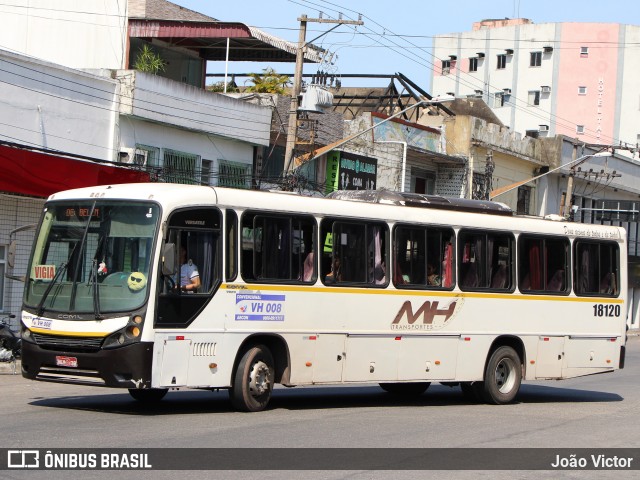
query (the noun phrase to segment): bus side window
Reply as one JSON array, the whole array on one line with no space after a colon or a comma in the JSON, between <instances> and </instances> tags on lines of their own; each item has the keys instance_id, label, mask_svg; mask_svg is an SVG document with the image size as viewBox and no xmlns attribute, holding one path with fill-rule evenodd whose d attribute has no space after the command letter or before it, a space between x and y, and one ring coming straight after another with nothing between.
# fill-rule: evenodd
<instances>
[{"instance_id":1,"label":"bus side window","mask_svg":"<svg viewBox=\"0 0 640 480\"><path fill-rule=\"evenodd\" d=\"M226 217L225 240L226 247L225 252L225 279L227 282L235 280L238 274L237 263L237 258L238 250L237 246L238 224L238 217L234 210L227 210L225 214Z\"/></svg>"},{"instance_id":2,"label":"bus side window","mask_svg":"<svg viewBox=\"0 0 640 480\"><path fill-rule=\"evenodd\" d=\"M616 279L619 278L619 254L618 245L612 242L600 242L577 240L575 244L574 267L574 288L577 295L617 296L619 292Z\"/></svg>"},{"instance_id":3,"label":"bus side window","mask_svg":"<svg viewBox=\"0 0 640 480\"><path fill-rule=\"evenodd\" d=\"M519 291L567 294L568 286L569 256L569 240L561 238L534 236L524 234L519 237Z\"/></svg>"},{"instance_id":4,"label":"bus side window","mask_svg":"<svg viewBox=\"0 0 640 480\"><path fill-rule=\"evenodd\" d=\"M321 227L321 236L324 240L321 267L322 280L326 284L345 283L371 285L387 285L387 258L388 230L386 224L370 222L365 222L324 220Z\"/></svg>"},{"instance_id":5,"label":"bus side window","mask_svg":"<svg viewBox=\"0 0 640 480\"><path fill-rule=\"evenodd\" d=\"M453 246L454 234L452 229L442 227L398 225L394 230L394 284L399 285L410 285L414 287L439 288L451 288L453 284Z\"/></svg>"},{"instance_id":6,"label":"bus side window","mask_svg":"<svg viewBox=\"0 0 640 480\"><path fill-rule=\"evenodd\" d=\"M303 215L275 215L250 212L246 212L242 217L242 250L241 267L242 277L246 280L270 282L280 281L312 283L316 278L315 268L314 241L316 229L315 218Z\"/></svg>"},{"instance_id":7,"label":"bus side window","mask_svg":"<svg viewBox=\"0 0 640 480\"><path fill-rule=\"evenodd\" d=\"M514 252L513 243L513 235L509 233L497 232L490 232L466 231L462 230L459 236L459 284L462 289L477 290L489 289L496 290L513 290L513 256Z\"/></svg>"}]
</instances>

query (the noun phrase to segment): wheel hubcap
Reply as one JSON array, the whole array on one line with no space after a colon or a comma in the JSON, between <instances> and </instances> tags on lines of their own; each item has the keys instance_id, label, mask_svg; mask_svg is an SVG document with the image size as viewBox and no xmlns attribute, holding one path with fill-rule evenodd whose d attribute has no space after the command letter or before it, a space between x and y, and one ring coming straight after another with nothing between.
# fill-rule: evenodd
<instances>
[{"instance_id":1,"label":"wheel hubcap","mask_svg":"<svg viewBox=\"0 0 640 480\"><path fill-rule=\"evenodd\" d=\"M260 361L253 364L249 377L249 387L250 391L253 396L259 396L270 390L270 374L269 367L264 362Z\"/></svg>"},{"instance_id":2,"label":"wheel hubcap","mask_svg":"<svg viewBox=\"0 0 640 480\"><path fill-rule=\"evenodd\" d=\"M515 384L516 379L515 366L512 362L507 359L502 359L498 364L496 368L495 375L496 386L501 393L506 394L510 392L513 388Z\"/></svg>"}]
</instances>

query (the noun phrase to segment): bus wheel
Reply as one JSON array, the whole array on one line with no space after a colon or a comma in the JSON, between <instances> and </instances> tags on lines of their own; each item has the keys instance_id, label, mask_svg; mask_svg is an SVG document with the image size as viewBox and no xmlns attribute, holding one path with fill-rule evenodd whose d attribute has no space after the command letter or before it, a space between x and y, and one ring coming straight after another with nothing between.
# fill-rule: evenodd
<instances>
[{"instance_id":1,"label":"bus wheel","mask_svg":"<svg viewBox=\"0 0 640 480\"><path fill-rule=\"evenodd\" d=\"M481 383L481 391L486 402L498 405L512 402L517 394L522 380L522 369L520 359L517 353L513 348L506 346L502 346L495 350L490 358L486 368L484 382Z\"/></svg>"},{"instance_id":2,"label":"bus wheel","mask_svg":"<svg viewBox=\"0 0 640 480\"><path fill-rule=\"evenodd\" d=\"M146 403L153 403L162 400L168 391L168 389L129 389L129 393L131 397L138 401Z\"/></svg>"},{"instance_id":3,"label":"bus wheel","mask_svg":"<svg viewBox=\"0 0 640 480\"><path fill-rule=\"evenodd\" d=\"M382 389L389 393L400 395L411 396L418 396L422 394L427 390L430 385L430 382L420 382L416 383L381 383L379 384Z\"/></svg>"},{"instance_id":4,"label":"bus wheel","mask_svg":"<svg viewBox=\"0 0 640 480\"><path fill-rule=\"evenodd\" d=\"M232 386L229 391L230 400L234 408L241 411L253 412L260 411L265 409L270 399L274 381L274 363L273 358L269 350L265 346L259 345L247 350L243 355L234 374Z\"/></svg>"}]
</instances>

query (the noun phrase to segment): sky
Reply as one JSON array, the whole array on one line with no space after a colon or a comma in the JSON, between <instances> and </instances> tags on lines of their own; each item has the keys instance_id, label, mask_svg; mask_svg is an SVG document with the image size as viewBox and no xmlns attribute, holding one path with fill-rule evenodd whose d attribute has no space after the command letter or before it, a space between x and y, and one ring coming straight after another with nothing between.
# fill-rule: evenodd
<instances>
[{"instance_id":1,"label":"sky","mask_svg":"<svg viewBox=\"0 0 640 480\"><path fill-rule=\"evenodd\" d=\"M438 0L398 0L391 2L376 0L266 0L257 1L171 0L177 4L223 21L238 22L257 27L282 39L297 43L300 23L297 19L304 13L310 18L319 18L319 12L323 12L323 18L339 18L340 11L344 20L357 20L360 13L365 25L356 27L343 25L312 42L335 53L333 64L324 65L324 70L336 75L351 73L386 74L401 73L429 92L432 65L440 62L430 55L433 35L470 31L474 22L490 18L528 18L537 24L559 22L598 22L640 25L640 8L636 0ZM294 73L294 63L238 63L229 65L229 73L259 72L271 66L279 73ZM306 40L311 40L333 28L331 24L308 23ZM209 73L224 73L224 62L209 64ZM313 74L320 68L315 64L305 64L304 73ZM360 79L360 86L379 86L381 81L369 80L365 82ZM345 79L343 85L354 85Z\"/></svg>"}]
</instances>

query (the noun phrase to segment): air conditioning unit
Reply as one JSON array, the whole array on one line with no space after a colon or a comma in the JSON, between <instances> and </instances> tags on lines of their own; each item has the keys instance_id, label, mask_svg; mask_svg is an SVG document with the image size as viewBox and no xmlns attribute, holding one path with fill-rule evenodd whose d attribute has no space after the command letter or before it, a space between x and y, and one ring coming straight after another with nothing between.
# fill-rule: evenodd
<instances>
[{"instance_id":1,"label":"air conditioning unit","mask_svg":"<svg viewBox=\"0 0 640 480\"><path fill-rule=\"evenodd\" d=\"M553 51L553 47L551 46L544 46L543 49L544 53L551 53Z\"/></svg>"},{"instance_id":2,"label":"air conditioning unit","mask_svg":"<svg viewBox=\"0 0 640 480\"><path fill-rule=\"evenodd\" d=\"M319 85L309 85L302 96L302 101L298 110L317 113L324 113L326 109L330 108L333 103L333 94L324 87Z\"/></svg>"},{"instance_id":3,"label":"air conditioning unit","mask_svg":"<svg viewBox=\"0 0 640 480\"><path fill-rule=\"evenodd\" d=\"M506 54L508 55L512 55L514 54L514 50L512 49L505 49Z\"/></svg>"},{"instance_id":4,"label":"air conditioning unit","mask_svg":"<svg viewBox=\"0 0 640 480\"><path fill-rule=\"evenodd\" d=\"M541 93L546 94L550 93L551 91L551 87L549 86L541 86Z\"/></svg>"},{"instance_id":5,"label":"air conditioning unit","mask_svg":"<svg viewBox=\"0 0 640 480\"><path fill-rule=\"evenodd\" d=\"M505 95L511 95L512 92L510 88L504 88L503 91Z\"/></svg>"},{"instance_id":6,"label":"air conditioning unit","mask_svg":"<svg viewBox=\"0 0 640 480\"><path fill-rule=\"evenodd\" d=\"M539 125L539 131L542 132L548 132L549 130L549 126L547 125Z\"/></svg>"}]
</instances>

